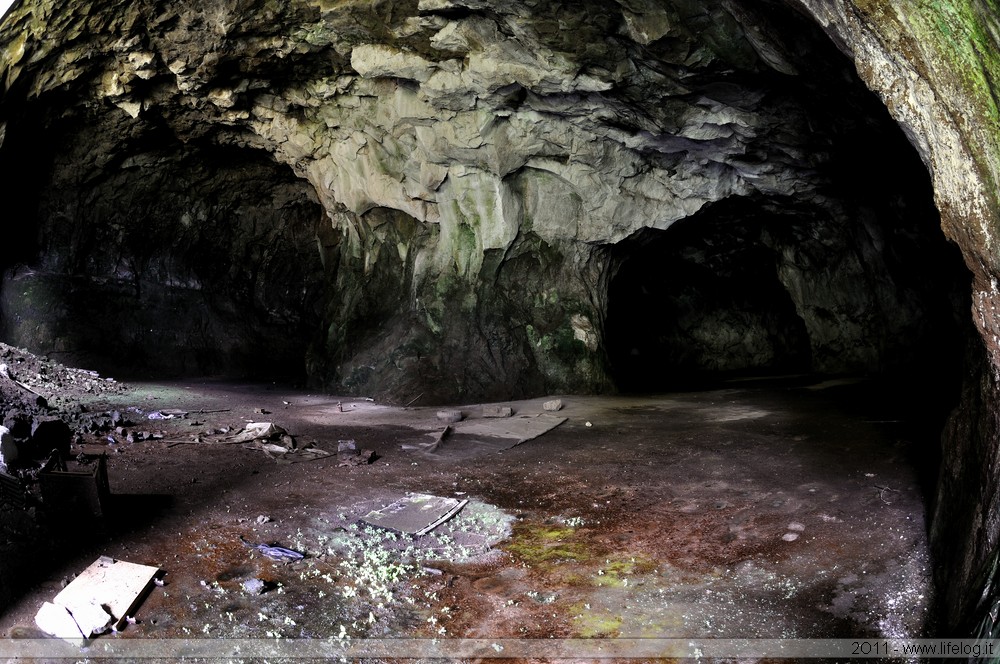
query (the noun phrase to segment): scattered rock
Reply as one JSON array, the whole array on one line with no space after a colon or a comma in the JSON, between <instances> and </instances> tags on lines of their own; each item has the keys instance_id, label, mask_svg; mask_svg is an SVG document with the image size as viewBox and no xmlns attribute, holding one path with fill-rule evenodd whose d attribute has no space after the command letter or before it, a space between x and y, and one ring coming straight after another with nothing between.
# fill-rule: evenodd
<instances>
[{"instance_id":1,"label":"scattered rock","mask_svg":"<svg viewBox=\"0 0 1000 664\"><path fill-rule=\"evenodd\" d=\"M543 403L543 409L546 411L559 411L563 406L561 399L553 399L555 400L550 400Z\"/></svg>"},{"instance_id":2,"label":"scattered rock","mask_svg":"<svg viewBox=\"0 0 1000 664\"><path fill-rule=\"evenodd\" d=\"M363 449L359 452L350 456L340 456L339 467L368 465L372 463L377 457L376 453L372 450L368 449Z\"/></svg>"},{"instance_id":3,"label":"scattered rock","mask_svg":"<svg viewBox=\"0 0 1000 664\"><path fill-rule=\"evenodd\" d=\"M486 418L502 418L511 417L513 414L513 409L508 406L483 406L482 416Z\"/></svg>"}]
</instances>

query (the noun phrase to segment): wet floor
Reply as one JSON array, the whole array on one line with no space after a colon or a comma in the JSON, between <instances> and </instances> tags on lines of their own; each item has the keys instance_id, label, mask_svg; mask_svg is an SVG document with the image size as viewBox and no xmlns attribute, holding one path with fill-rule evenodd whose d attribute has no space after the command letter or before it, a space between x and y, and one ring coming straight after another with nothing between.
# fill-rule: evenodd
<instances>
[{"instance_id":1,"label":"wet floor","mask_svg":"<svg viewBox=\"0 0 1000 664\"><path fill-rule=\"evenodd\" d=\"M508 449L471 452L468 436L447 436L433 454L421 448L443 429L434 408L393 408L358 399L312 395L275 388L209 383L138 386L107 405L134 413L135 429L160 427L165 438L117 445L108 465L117 511L106 535L42 573L43 579L0 617L0 630L5 636L37 637L32 619L39 606L99 554L163 568L167 585L155 588L136 614L137 624L106 638L486 638L795 638L920 637L930 631L932 596L919 462L928 445L892 413L865 399L859 386L744 387L651 397L562 397L564 423L538 437ZM349 439L379 455L372 465L340 466L336 455L288 464L242 445L187 444L193 435L264 419L276 422L305 444L336 452L338 441ZM416 539L366 526L358 520L412 491L470 500L463 512L430 534ZM277 544L306 554L300 562L275 562L243 542ZM148 421L145 414L166 407L192 411L184 420ZM540 400L507 403L521 416L545 415ZM481 405L461 406L468 421L481 418Z\"/></svg>"}]
</instances>

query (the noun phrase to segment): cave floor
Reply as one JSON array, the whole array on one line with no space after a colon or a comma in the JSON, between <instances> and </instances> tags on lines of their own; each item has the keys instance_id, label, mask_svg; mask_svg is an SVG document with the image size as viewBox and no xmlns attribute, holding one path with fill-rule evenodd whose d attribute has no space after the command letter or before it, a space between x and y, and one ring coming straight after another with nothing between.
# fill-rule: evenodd
<instances>
[{"instance_id":1,"label":"cave floor","mask_svg":"<svg viewBox=\"0 0 1000 664\"><path fill-rule=\"evenodd\" d=\"M165 438L110 446L108 469L115 510L105 532L41 572L44 579L0 615L0 634L37 639L32 616L66 581L101 554L165 569L165 586L155 588L136 613L137 625L99 638L468 637L491 639L537 637L917 637L930 631L932 595L916 435L856 386L731 386L725 389L640 397L562 396L564 424L507 451L477 450L460 434L446 438L436 453L413 448L443 429L435 408L395 407L268 386L210 382L138 384L87 406L130 411L137 431L163 430ZM336 456L286 464L245 445L173 444L198 432L263 420L275 422L305 443L336 453L338 440L353 439L379 456L371 465L340 467ZM412 540L356 524L359 518L411 491L470 500L460 515L429 535ZM291 563L272 562L240 539L302 550L307 558ZM543 399L507 403L519 416L541 414ZM154 409L192 410L186 419L145 420ZM266 593L247 592L244 581L264 580ZM480 406L464 406L469 421L480 417Z\"/></svg>"}]
</instances>

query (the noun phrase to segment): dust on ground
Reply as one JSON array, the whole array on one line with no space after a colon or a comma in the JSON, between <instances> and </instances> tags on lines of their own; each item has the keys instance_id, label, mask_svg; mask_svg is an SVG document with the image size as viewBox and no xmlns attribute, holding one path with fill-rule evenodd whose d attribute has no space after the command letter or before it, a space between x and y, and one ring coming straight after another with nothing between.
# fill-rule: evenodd
<instances>
[{"instance_id":1,"label":"dust on ground","mask_svg":"<svg viewBox=\"0 0 1000 664\"><path fill-rule=\"evenodd\" d=\"M76 425L75 449L107 452L112 498L108 513L95 528L67 537L46 527L43 505L27 511L4 507L4 562L32 583L9 600L0 619L0 633L7 637L39 638L32 616L69 580L100 554L164 569L166 584L154 589L136 614L137 624L99 639L166 638L360 639L387 638L691 638L922 637L933 631L932 594L919 470L913 463L921 444L895 418L845 406L851 386L812 390L795 387L751 387L645 397L562 397L564 424L533 440L499 452L450 457L447 446L465 444L462 437L445 438L438 453L420 449L444 427L433 408L383 406L362 398L336 397L266 385L211 381L121 385L91 374L26 359L16 373ZM422 538L366 526L361 518L412 491L470 500L456 517ZM302 447L330 452L329 456L287 455L228 440L252 421L277 423ZM377 453L371 465L341 465L337 443L348 439ZM277 544L304 554L302 561L276 562L249 545ZM506 403L519 415L541 415L543 399ZM481 406L460 405L467 419L480 417ZM25 543L50 547L44 556L25 548Z\"/></svg>"}]
</instances>

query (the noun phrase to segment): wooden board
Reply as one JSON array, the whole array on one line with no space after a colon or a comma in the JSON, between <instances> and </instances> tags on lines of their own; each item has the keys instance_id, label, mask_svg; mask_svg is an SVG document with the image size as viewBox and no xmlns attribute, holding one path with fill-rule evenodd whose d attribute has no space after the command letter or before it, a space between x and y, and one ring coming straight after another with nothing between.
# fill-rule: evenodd
<instances>
[{"instance_id":1,"label":"wooden board","mask_svg":"<svg viewBox=\"0 0 1000 664\"><path fill-rule=\"evenodd\" d=\"M123 628L127 617L131 617L153 585L160 568L121 561L102 556L85 570L53 598L52 604L66 608L77 622L85 636L89 637L102 631L109 624L113 624L115 629Z\"/></svg>"}]
</instances>

